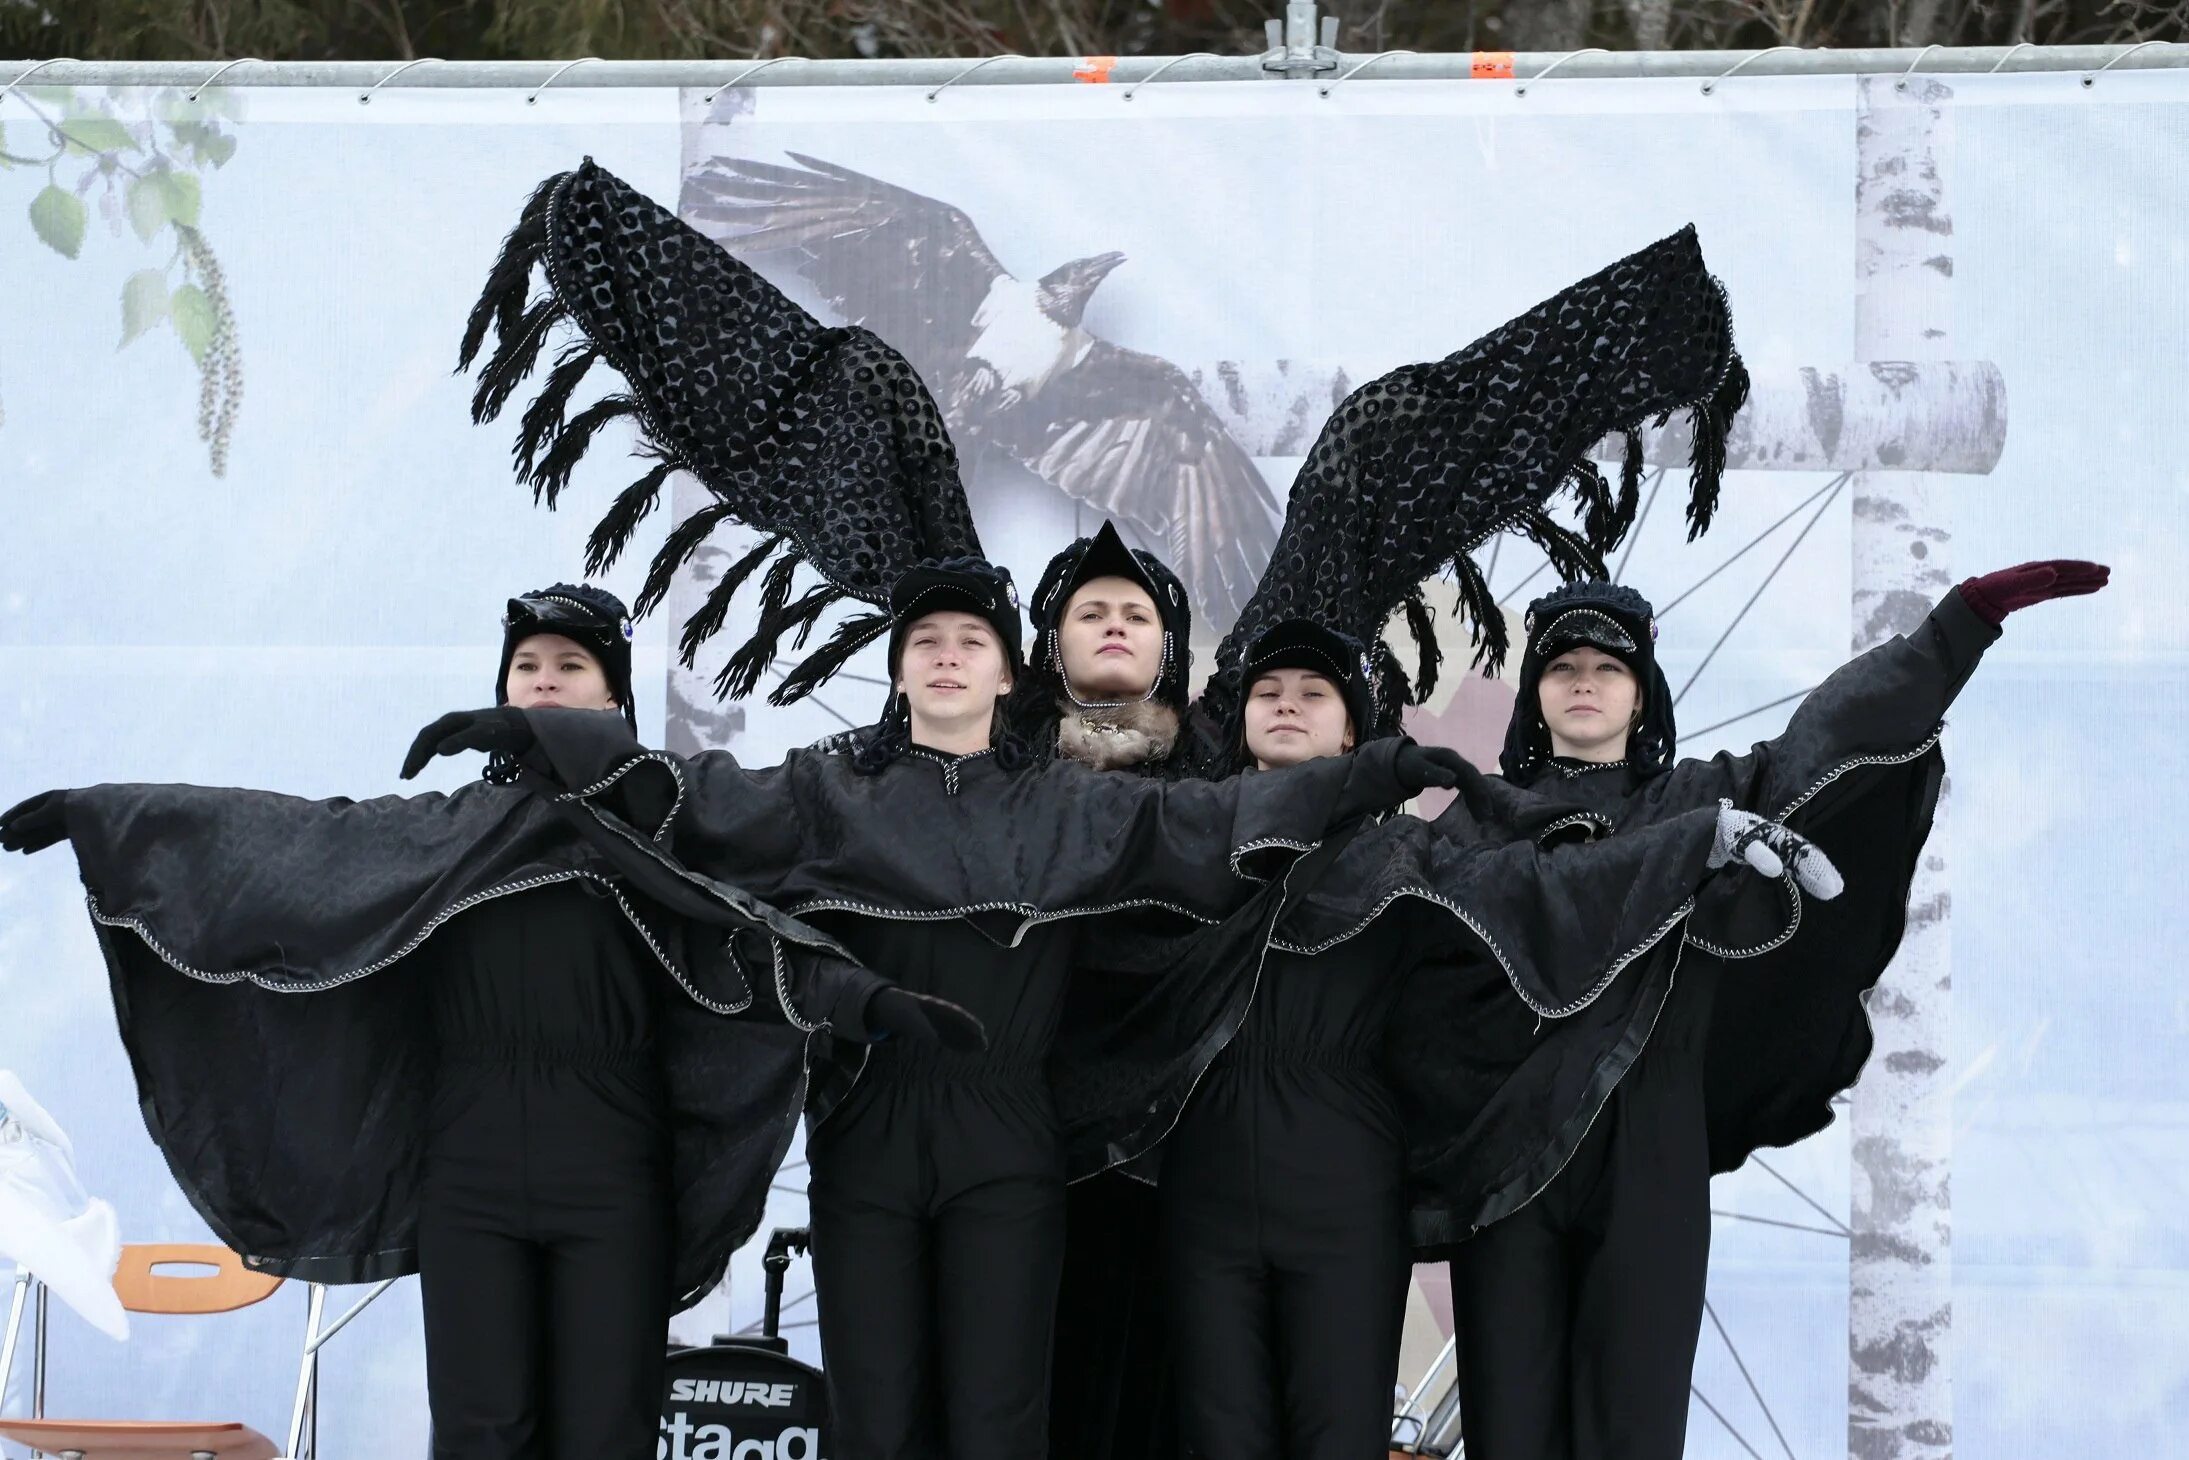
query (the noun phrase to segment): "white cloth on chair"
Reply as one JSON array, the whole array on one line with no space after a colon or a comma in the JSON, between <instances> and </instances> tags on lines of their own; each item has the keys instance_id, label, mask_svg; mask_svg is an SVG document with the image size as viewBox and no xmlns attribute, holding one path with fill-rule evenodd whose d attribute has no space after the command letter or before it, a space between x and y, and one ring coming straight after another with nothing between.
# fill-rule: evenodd
<instances>
[{"instance_id":1,"label":"white cloth on chair","mask_svg":"<svg viewBox=\"0 0 2189 1460\"><path fill-rule=\"evenodd\" d=\"M0 1068L0 1256L31 1272L68 1306L101 1331L118 1340L128 1337L128 1320L111 1283L121 1250L116 1215L110 1204L87 1195L75 1172L71 1142L46 1111L34 1102L13 1072Z\"/></svg>"}]
</instances>

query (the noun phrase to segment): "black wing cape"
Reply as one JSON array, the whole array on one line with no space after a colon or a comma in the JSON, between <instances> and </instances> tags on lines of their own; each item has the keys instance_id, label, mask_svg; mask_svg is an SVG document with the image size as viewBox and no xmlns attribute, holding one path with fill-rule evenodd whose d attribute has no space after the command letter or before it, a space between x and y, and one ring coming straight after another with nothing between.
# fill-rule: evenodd
<instances>
[{"instance_id":1,"label":"black wing cape","mask_svg":"<svg viewBox=\"0 0 2189 1460\"><path fill-rule=\"evenodd\" d=\"M1391 770L1401 742L1385 739L1348 756L1224 782L1167 782L1104 774L1066 761L1017 771L970 757L948 768L916 755L862 775L833 751L793 751L779 767L741 768L730 754L712 751L687 758L644 750L615 716L531 712L541 762L574 803L596 814L599 833L657 861L677 878L734 884L792 913L836 913L884 920L963 918L1006 946L1033 924L1084 916L1106 919L1101 937L1087 943L1165 951L1131 998L1105 1003L1080 1034L1059 1043L1050 1056L1052 1083L1074 1176L1085 1176L1140 1154L1167 1132L1200 1070L1231 1029L1240 960L1258 961L1289 879L1303 861L1334 855L1355 809L1388 806L1403 797ZM1088 970L1087 979L1147 974L1126 953ZM631 825L662 825L667 835L659 841L641 835Z\"/></svg>"},{"instance_id":2,"label":"black wing cape","mask_svg":"<svg viewBox=\"0 0 2189 1460\"><path fill-rule=\"evenodd\" d=\"M704 908L666 888L667 902L591 849L573 829L569 809L518 788L477 783L453 794L315 801L263 792L168 785L102 785L69 793L67 819L147 1126L183 1191L216 1234L256 1269L328 1283L370 1282L415 1271L418 1199L434 1058L427 981L435 976L436 929L486 900L579 879L605 889L683 993L663 1000L659 1047L674 1127L675 1299L687 1306L717 1283L731 1253L753 1234L803 1103L808 1035L849 1025L881 981L850 961L835 942L729 886L710 885Z\"/></svg>"},{"instance_id":3,"label":"black wing cape","mask_svg":"<svg viewBox=\"0 0 2189 1460\"><path fill-rule=\"evenodd\" d=\"M1677 932L1641 941L1616 976L1597 988L1582 975L1534 985L1477 956L1408 983L1391 1026L1388 1051L1411 1122L1415 1235L1426 1247L1460 1239L1531 1200L1565 1163L1622 1077L1641 1054L1679 978L1714 980L1704 1077L1712 1170L1736 1170L1756 1149L1794 1144L1831 1123L1833 1097L1854 1083L1873 1045L1865 1004L1902 940L1912 878L1932 821L1944 768L1938 744L1944 713L1996 633L1951 592L1916 633L1887 642L1845 665L1807 698L1782 734L1745 754L1684 761L1653 777L1620 770L1563 780L1553 772L1524 788L1489 779L1440 817L1438 844L1589 836L1603 853L1714 813L1722 800L1781 821L1818 843L1842 874L1846 887L1833 901L1806 899L1789 874L1775 882L1735 871L1702 882ZM1310 942L1345 932L1347 917L1388 897L1433 897L1444 889L1432 857L1415 853L1378 865L1341 863L1281 935ZM1482 1113L1473 1127L1452 1131L1438 1115L1472 1109ZM1602 920L1606 908L1574 900L1569 917Z\"/></svg>"}]
</instances>

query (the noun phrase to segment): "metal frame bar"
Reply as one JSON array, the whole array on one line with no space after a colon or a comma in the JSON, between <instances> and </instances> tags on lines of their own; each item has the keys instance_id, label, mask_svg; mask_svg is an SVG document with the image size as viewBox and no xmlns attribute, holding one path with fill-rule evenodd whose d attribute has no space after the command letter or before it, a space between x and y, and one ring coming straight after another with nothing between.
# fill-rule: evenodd
<instances>
[{"instance_id":1,"label":"metal frame bar","mask_svg":"<svg viewBox=\"0 0 2189 1460\"><path fill-rule=\"evenodd\" d=\"M5 1332L0 1335L0 1410L4 1410L7 1389L17 1348L22 1318L31 1285L35 1280L27 1269L18 1267L12 1282L13 1289Z\"/></svg>"},{"instance_id":2,"label":"metal frame bar","mask_svg":"<svg viewBox=\"0 0 2189 1460\"><path fill-rule=\"evenodd\" d=\"M42 1281L34 1280L32 1291L33 1329L31 1419L43 1419L45 1414L48 1362L48 1325L50 1305L48 1287Z\"/></svg>"},{"instance_id":3,"label":"metal frame bar","mask_svg":"<svg viewBox=\"0 0 2189 1460\"><path fill-rule=\"evenodd\" d=\"M295 1396L283 1460L317 1460L317 1408L319 1393L319 1350L394 1284L394 1279L380 1281L330 1324L321 1327L329 1288L319 1283L307 1283L307 1314ZM18 1269L13 1281L13 1292L4 1334L0 1334L0 1401L4 1401L16 1354L26 1305L31 1311L33 1331L31 1347L32 1377L30 1418L44 1418L48 1291L27 1269Z\"/></svg>"},{"instance_id":4,"label":"metal frame bar","mask_svg":"<svg viewBox=\"0 0 2189 1460\"><path fill-rule=\"evenodd\" d=\"M394 1284L394 1278L379 1282L330 1324L322 1325L329 1288L323 1284L309 1282L305 1335L300 1361L295 1397L283 1460L318 1460L317 1433L319 1386L319 1350Z\"/></svg>"},{"instance_id":5,"label":"metal frame bar","mask_svg":"<svg viewBox=\"0 0 2189 1460\"><path fill-rule=\"evenodd\" d=\"M1393 1447L1403 1444L1420 1444L1425 1438L1431 1406L1424 1402L1443 1377L1445 1369L1456 1362L1457 1340L1455 1336L1447 1339L1428 1369L1410 1390L1406 1404L1393 1416L1389 1439ZM1401 1432L1409 1426L1413 1427L1410 1435Z\"/></svg>"},{"instance_id":6,"label":"metal frame bar","mask_svg":"<svg viewBox=\"0 0 2189 1460\"><path fill-rule=\"evenodd\" d=\"M1340 68L1375 62L1374 80L1480 80L1483 58L1494 53L1501 81L1539 75L1555 65L1560 79L1696 78L1883 74L1905 75L1918 65L1924 74L2071 73L2097 80L2108 73L2189 67L2189 45L2145 43L2135 46L1811 49L1765 49L1661 52L1332 53ZM1083 57L997 57L803 61L753 78L750 86L887 85L962 88L993 85L1082 84ZM590 61L555 82L556 89L693 87L718 89L757 69L752 58L718 61ZM171 85L193 91L206 81L205 62L108 62L55 58L49 61L0 60L0 78L39 68L26 85ZM534 94L569 62L483 62L423 60L404 70L402 90L504 88ZM1263 54L1118 57L1109 82L1127 86L1163 72L1165 83L1282 80ZM386 62L259 62L249 73L248 86L366 88L393 75ZM967 74L972 63L981 62L978 77Z\"/></svg>"}]
</instances>

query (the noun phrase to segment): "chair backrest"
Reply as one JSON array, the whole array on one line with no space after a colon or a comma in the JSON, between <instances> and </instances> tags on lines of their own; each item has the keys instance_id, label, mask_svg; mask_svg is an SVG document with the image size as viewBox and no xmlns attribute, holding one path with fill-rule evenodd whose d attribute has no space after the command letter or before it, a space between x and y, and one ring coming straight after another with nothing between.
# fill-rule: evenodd
<instances>
[{"instance_id":1,"label":"chair backrest","mask_svg":"<svg viewBox=\"0 0 2189 1460\"><path fill-rule=\"evenodd\" d=\"M123 1245L113 1284L123 1307L133 1312L161 1314L211 1314L237 1310L263 1301L282 1285L282 1277L249 1271L235 1253L217 1244L158 1243ZM212 1267L212 1273L160 1274L154 1269L178 1264Z\"/></svg>"}]
</instances>

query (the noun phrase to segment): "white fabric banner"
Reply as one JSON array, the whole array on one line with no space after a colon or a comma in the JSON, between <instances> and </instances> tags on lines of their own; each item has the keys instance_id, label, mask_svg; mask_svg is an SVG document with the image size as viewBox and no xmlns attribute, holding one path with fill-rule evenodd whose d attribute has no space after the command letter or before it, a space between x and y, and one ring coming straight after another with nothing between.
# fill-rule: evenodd
<instances>
[{"instance_id":1,"label":"white fabric banner","mask_svg":"<svg viewBox=\"0 0 2189 1460\"><path fill-rule=\"evenodd\" d=\"M2103 77L1813 78L1511 83L1107 86L545 92L214 90L17 90L0 113L0 800L103 780L170 780L361 796L390 792L410 733L441 710L485 701L502 599L578 571L591 521L639 467L597 447L554 517L509 483L510 422L474 430L455 342L500 241L535 182L588 154L720 238L732 203L779 209L820 187L861 229L752 261L826 320L865 319L920 362L960 423L997 408L1128 432L1132 413L1072 374L1082 336L1023 327L1040 280L1085 301L1080 328L1202 395L1278 500L1334 401L1387 368L1449 352L1567 283L1690 221L1726 287L1755 384L1715 528L1686 542L1683 441L1653 443L1666 488L1615 565L1658 605L1686 755L1765 739L1829 670L1963 576L2037 557L2093 557L2116 570L2105 595L2018 615L1956 707L1946 745L1953 785L1902 957L1876 1001L1880 1054L1831 1130L1722 1179L1689 1449L1694 1456L2150 1454L2189 1424L2188 1005L2169 964L2181 835L2189 500L2173 442L2188 381L2189 251L2171 184L2189 133L2189 77L2116 71ZM79 1175L136 1242L205 1236L144 1133L72 866L59 855L0 863L0 1054L74 1138ZM304 1299L292 1291L234 1316L137 1320L126 1347L55 1316L50 1410L286 1422ZM760 762L880 708L879 663L862 663L803 707L724 706L669 654L695 580L640 631L641 729ZM327 1347L321 1430L327 1455L421 1455L426 1427L414 1283L405 1282ZM1099 519L1056 466L966 451L982 539L1029 587L1049 553ZM1454 674L1415 730L1478 752L1494 740L1511 692ZM690 1342L758 1320L758 1243L677 1331ZM1437 1273L1423 1273L1402 1383L1415 1382L1449 1320ZM1551 581L1532 547L1501 542L1491 580L1514 614ZM688 482L607 584L632 597L650 551L698 490ZM785 1315L796 1350L816 1356L803 1265ZM1163 494L1152 484L1133 533L1162 551ZM770 1221L802 1221L803 1167L791 1167ZM442 762L427 780L453 787L475 768Z\"/></svg>"}]
</instances>

